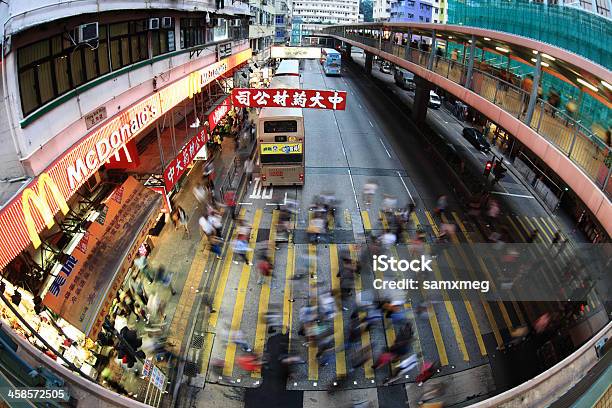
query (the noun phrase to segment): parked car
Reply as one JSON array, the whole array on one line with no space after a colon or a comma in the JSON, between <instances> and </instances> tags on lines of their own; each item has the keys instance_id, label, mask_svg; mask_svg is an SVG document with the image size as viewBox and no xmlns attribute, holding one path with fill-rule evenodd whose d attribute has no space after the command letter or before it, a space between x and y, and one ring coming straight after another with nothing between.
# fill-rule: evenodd
<instances>
[{"instance_id":1,"label":"parked car","mask_svg":"<svg viewBox=\"0 0 612 408\"><path fill-rule=\"evenodd\" d=\"M394 79L396 84L400 87L407 90L414 90L416 86L414 80L414 74L402 68L395 67L394 74Z\"/></svg>"},{"instance_id":2,"label":"parked car","mask_svg":"<svg viewBox=\"0 0 612 408\"><path fill-rule=\"evenodd\" d=\"M484 152L488 152L491 148L489 143L484 136L478 129L467 127L463 129L462 133L465 139L471 144L479 150Z\"/></svg>"},{"instance_id":3,"label":"parked car","mask_svg":"<svg viewBox=\"0 0 612 408\"><path fill-rule=\"evenodd\" d=\"M435 109L439 109L441 105L441 100L439 96L433 91L430 91L430 94L428 106L431 108Z\"/></svg>"},{"instance_id":4,"label":"parked car","mask_svg":"<svg viewBox=\"0 0 612 408\"><path fill-rule=\"evenodd\" d=\"M386 74L391 74L391 65L390 63L385 61L381 61L380 66L380 71Z\"/></svg>"}]
</instances>

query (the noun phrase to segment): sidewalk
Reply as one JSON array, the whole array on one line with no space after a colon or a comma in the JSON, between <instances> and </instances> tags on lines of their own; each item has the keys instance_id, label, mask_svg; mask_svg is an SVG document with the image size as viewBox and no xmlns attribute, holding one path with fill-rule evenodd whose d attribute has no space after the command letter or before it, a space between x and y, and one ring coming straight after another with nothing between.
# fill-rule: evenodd
<instances>
[{"instance_id":1,"label":"sidewalk","mask_svg":"<svg viewBox=\"0 0 612 408\"><path fill-rule=\"evenodd\" d=\"M145 293L150 299L156 292L165 305L165 319L151 317L152 324L146 324L143 319L137 320L133 314L129 316L128 326L137 331L139 337L144 341L150 335L154 337L167 337L167 349L174 357L179 357L185 340L188 334L191 312L197 296L211 269L205 267L210 263L208 253L203 246L202 236L198 222L200 215L199 203L191 191L201 179L203 162L195 164L183 181L181 189L173 198L173 203L182 207L188 215L188 235L182 227L176 229L168 217L165 225L155 243L148 258L148 273L154 275L161 266L166 272L172 275L171 288L163 285L159 282L150 283L144 278ZM223 140L221 150L214 153L215 177L214 181L216 197L220 196L219 190L236 156L247 156L246 146L236 153L234 139L228 137ZM110 361L108 365L117 380L133 398L143 401L147 383L138 375L142 368L142 364L138 362L131 370L122 369L115 361ZM172 373L167 372L175 367L176 361L169 368L167 360L156 361L154 355L147 354L147 358L153 358L153 362L165 372L168 378L172 378Z\"/></svg>"}]
</instances>

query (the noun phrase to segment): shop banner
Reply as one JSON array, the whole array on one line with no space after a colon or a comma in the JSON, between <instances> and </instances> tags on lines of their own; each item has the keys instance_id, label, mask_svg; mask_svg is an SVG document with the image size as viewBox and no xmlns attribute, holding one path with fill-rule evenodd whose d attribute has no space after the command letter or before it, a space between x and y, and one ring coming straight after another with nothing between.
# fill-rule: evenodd
<instances>
[{"instance_id":1,"label":"shop banner","mask_svg":"<svg viewBox=\"0 0 612 408\"><path fill-rule=\"evenodd\" d=\"M288 59L321 59L321 47L295 47L275 46L271 46L271 58Z\"/></svg>"},{"instance_id":2,"label":"shop banner","mask_svg":"<svg viewBox=\"0 0 612 408\"><path fill-rule=\"evenodd\" d=\"M298 108L307 108L337 110L345 110L347 93L344 91L288 89L269 89L247 88L236 88L232 90L231 97L233 106L238 107L275 107Z\"/></svg>"},{"instance_id":3,"label":"shop banner","mask_svg":"<svg viewBox=\"0 0 612 408\"><path fill-rule=\"evenodd\" d=\"M186 171L189 166L198 152L206 143L208 139L208 135L205 129L203 129L190 140L182 149L178 156L171 161L167 166L164 172L164 180L167 191L171 191L176 183Z\"/></svg>"},{"instance_id":4,"label":"shop banner","mask_svg":"<svg viewBox=\"0 0 612 408\"><path fill-rule=\"evenodd\" d=\"M220 104L216 106L208 116L209 129L211 133L215 129L217 125L230 110L231 106L230 105L230 99L226 97Z\"/></svg>"},{"instance_id":5,"label":"shop banner","mask_svg":"<svg viewBox=\"0 0 612 408\"><path fill-rule=\"evenodd\" d=\"M133 177L129 177L125 183L115 189L105 202L106 216L93 222L73 252L67 258L44 298L43 303L53 311L94 340L99 332L105 315L132 262L136 256L139 246L155 223L161 201L160 195L144 186Z\"/></svg>"},{"instance_id":6,"label":"shop banner","mask_svg":"<svg viewBox=\"0 0 612 408\"><path fill-rule=\"evenodd\" d=\"M109 157L106 164L105 163L106 168L121 169L134 169L138 167L140 163L139 155L137 149L136 142L133 140L124 145L122 149L118 150L115 154Z\"/></svg>"}]
</instances>

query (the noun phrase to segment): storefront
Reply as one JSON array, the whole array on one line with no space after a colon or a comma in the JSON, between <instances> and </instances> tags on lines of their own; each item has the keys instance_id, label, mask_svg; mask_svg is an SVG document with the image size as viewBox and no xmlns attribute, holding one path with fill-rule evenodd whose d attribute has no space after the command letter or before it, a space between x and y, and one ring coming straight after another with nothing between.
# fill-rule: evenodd
<instances>
[{"instance_id":1,"label":"storefront","mask_svg":"<svg viewBox=\"0 0 612 408\"><path fill-rule=\"evenodd\" d=\"M159 229L164 225L164 212L171 210L170 199L176 183L189 169L197 155L206 159L208 135L206 120L197 113L206 111L202 89L224 75L230 75L251 58L251 50L245 50L193 73L161 89L115 116L106 119L55 161L7 204L0 212L0 266L2 273L0 288L3 299L0 303L0 317L4 323L47 354L53 360L96 381L114 347L97 342L106 317L111 315L118 296L140 269L133 264L136 258L154 250ZM157 145L156 169L139 172L147 163L153 162L145 149L150 145ZM162 140L159 130L165 120L175 126L167 129L173 136ZM170 172L174 172L173 183L167 186ZM220 120L231 110L228 105L226 112L215 119ZM142 141L153 134L153 143Z\"/></svg>"}]
</instances>

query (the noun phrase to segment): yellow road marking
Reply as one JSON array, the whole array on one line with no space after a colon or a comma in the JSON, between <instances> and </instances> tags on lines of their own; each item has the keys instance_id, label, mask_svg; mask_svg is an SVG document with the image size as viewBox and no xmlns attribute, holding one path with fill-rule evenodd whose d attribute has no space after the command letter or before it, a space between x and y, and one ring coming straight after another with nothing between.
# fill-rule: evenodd
<instances>
[{"instance_id":1,"label":"yellow road marking","mask_svg":"<svg viewBox=\"0 0 612 408\"><path fill-rule=\"evenodd\" d=\"M547 222L544 217L540 217L542 223L548 231L550 236L550 237L554 237L555 231L557 231L559 229L555 227L553 228L551 228ZM553 225L554 227L554 222Z\"/></svg>"},{"instance_id":2,"label":"yellow road marking","mask_svg":"<svg viewBox=\"0 0 612 408\"><path fill-rule=\"evenodd\" d=\"M214 333L206 332L205 335L203 353L203 358L201 368L202 374L207 372L210 360L212 349L214 337Z\"/></svg>"},{"instance_id":3,"label":"yellow road marking","mask_svg":"<svg viewBox=\"0 0 612 408\"><path fill-rule=\"evenodd\" d=\"M309 302L311 306L317 305L317 276L316 245L312 244L308 244L309 258ZM318 380L318 364L316 356L318 351L318 346L311 341L308 345L308 376L309 380L314 381Z\"/></svg>"},{"instance_id":4,"label":"yellow road marking","mask_svg":"<svg viewBox=\"0 0 612 408\"><path fill-rule=\"evenodd\" d=\"M373 364L371 356L366 362L364 366L365 376L366 378L370 379L374 378L374 372L372 368ZM370 334L368 329L361 334L361 342L363 347L371 347L370 341ZM362 278L360 274L355 281L355 288L357 292L362 291ZM352 260L356 263L358 256L352 244L349 249ZM366 312L360 312L359 315L360 319L362 320L366 318Z\"/></svg>"},{"instance_id":5,"label":"yellow road marking","mask_svg":"<svg viewBox=\"0 0 612 408\"><path fill-rule=\"evenodd\" d=\"M465 343L454 308L446 291L443 288L442 293L446 309L459 349L463 356L464 361L469 361L469 357ZM444 280L440 272L437 261L432 262L435 277L440 281ZM436 223L430 213L426 209L425 213L432 227L437 231L439 231Z\"/></svg>"},{"instance_id":6,"label":"yellow road marking","mask_svg":"<svg viewBox=\"0 0 612 408\"><path fill-rule=\"evenodd\" d=\"M502 347L504 343L496 321L493 313L488 302L484 298L482 294L483 293L479 293L480 300L483 307L488 320L492 327L493 333L497 343L498 347ZM468 232L463 223L460 219L457 214L453 212L453 218L454 218L469 244L473 244L473 242L469 236ZM468 266L468 270L472 279L477 280L477 279L474 273L473 267L466 254L461 249L460 254L465 265Z\"/></svg>"},{"instance_id":7,"label":"yellow road marking","mask_svg":"<svg viewBox=\"0 0 612 408\"><path fill-rule=\"evenodd\" d=\"M285 279L285 287L283 301L283 334L289 333L289 343L291 340L291 332L293 308L293 302L289 302L292 297L293 288L292 287L292 281L294 270L294 245L290 242L288 245L287 261Z\"/></svg>"},{"instance_id":8,"label":"yellow road marking","mask_svg":"<svg viewBox=\"0 0 612 408\"><path fill-rule=\"evenodd\" d=\"M368 232L372 230L372 228L368 212L367 210L362 210L361 213L364 229Z\"/></svg>"},{"instance_id":9,"label":"yellow road marking","mask_svg":"<svg viewBox=\"0 0 612 408\"><path fill-rule=\"evenodd\" d=\"M209 326L212 330L215 328L220 314L221 313L220 308L222 302L227 281L231 267L233 258L233 252L232 243L235 238L237 233L237 228L233 232L231 241L225 241L229 247L227 248L220 276L217 285L213 302L213 309L217 311L217 312L210 315L209 320ZM246 210L242 208L239 215L240 219L244 217ZM221 262L216 265L221 265Z\"/></svg>"},{"instance_id":10,"label":"yellow road marking","mask_svg":"<svg viewBox=\"0 0 612 408\"><path fill-rule=\"evenodd\" d=\"M242 270L237 291L231 323L231 332L238 330L240 328L250 274L251 266L247 264L243 264ZM223 376L232 376L236 349L236 344L229 338L224 361ZM257 238L260 221L263 213L262 209L257 209L254 218L248 247L254 250ZM250 260L253 261L253 255Z\"/></svg>"},{"instance_id":11,"label":"yellow road marking","mask_svg":"<svg viewBox=\"0 0 612 408\"><path fill-rule=\"evenodd\" d=\"M548 232L547 228L542 227L542 225L541 225L536 217L531 217L533 218L533 222L541 232L541 236L547 238L544 240L543 238L543 241L550 243L552 243L552 236L554 235L549 235ZM528 221L529 221L529 217L526 217Z\"/></svg>"},{"instance_id":12,"label":"yellow road marking","mask_svg":"<svg viewBox=\"0 0 612 408\"><path fill-rule=\"evenodd\" d=\"M439 357L440 364L444 366L448 364L448 358L445 347L443 339L437 318L435 310L430 303L428 306L428 317L434 338ZM414 223L417 226L421 225L414 211L411 215ZM422 288L421 287L421 292L425 301L427 298Z\"/></svg>"},{"instance_id":13,"label":"yellow road marking","mask_svg":"<svg viewBox=\"0 0 612 408\"><path fill-rule=\"evenodd\" d=\"M253 349L256 354L261 354L263 351L266 335L267 325L265 320L265 316L268 310L270 291L271 277L266 277L264 283L261 288L259 300L258 313L255 338ZM269 238L269 244L268 253L270 261L274 266L276 234L276 230L279 217L279 210L273 210ZM252 372L252 377L257 378L261 378L261 370L257 370Z\"/></svg>"},{"instance_id":14,"label":"yellow road marking","mask_svg":"<svg viewBox=\"0 0 612 408\"><path fill-rule=\"evenodd\" d=\"M336 372L338 376L342 376L346 375L346 360L344 348L344 336L343 315L341 307L334 317L334 337L336 348ZM337 275L339 271L337 244L330 244L329 247L330 267L331 277L331 284L332 290L339 293L340 289L340 282Z\"/></svg>"}]
</instances>

